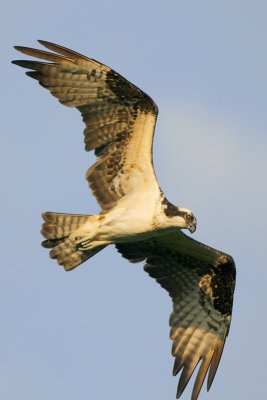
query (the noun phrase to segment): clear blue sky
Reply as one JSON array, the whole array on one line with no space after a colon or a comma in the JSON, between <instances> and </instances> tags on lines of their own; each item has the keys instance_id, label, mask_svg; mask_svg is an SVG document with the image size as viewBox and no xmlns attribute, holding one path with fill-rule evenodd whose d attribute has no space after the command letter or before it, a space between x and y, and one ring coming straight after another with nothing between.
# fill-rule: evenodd
<instances>
[{"instance_id":1,"label":"clear blue sky","mask_svg":"<svg viewBox=\"0 0 267 400\"><path fill-rule=\"evenodd\" d=\"M171 306L167 293L142 271L142 264L132 265L120 257L113 248L109 248L72 272L65 273L40 245L40 213L45 210L80 213L96 213L98 208L84 178L85 172L94 158L83 150L83 126L78 111L63 107L34 81L23 75L24 71L10 64L10 60L22 57L11 47L15 45L36 46L36 39L50 40L74 49L99 60L112 67L152 96L160 108L154 148L154 161L160 183L170 201L192 209L198 218L198 228L194 238L234 255L237 266L237 282L232 326L218 372L209 395L203 389L200 399L262 399L266 393L267 279L266 252L267 196L266 181L267 123L266 119L267 93L266 72L267 3L263 0L141 1L48 1L44 2L9 0L2 9L0 19L1 47L1 184L1 244L2 250L0 290L1 316L0 399L9 400L98 400L175 399L177 380L171 374L173 363L168 323ZM183 399L190 399L191 385L184 394Z\"/></svg>"}]
</instances>

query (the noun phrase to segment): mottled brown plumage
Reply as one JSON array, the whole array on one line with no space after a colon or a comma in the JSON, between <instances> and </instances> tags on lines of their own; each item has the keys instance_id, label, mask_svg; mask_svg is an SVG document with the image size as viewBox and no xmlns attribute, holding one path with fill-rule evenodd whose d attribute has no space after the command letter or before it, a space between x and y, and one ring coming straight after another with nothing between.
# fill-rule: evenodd
<instances>
[{"instance_id":1,"label":"mottled brown plumage","mask_svg":"<svg viewBox=\"0 0 267 400\"><path fill-rule=\"evenodd\" d=\"M120 75L105 65L66 48L44 41L39 41L43 46L60 54L50 53L45 51L19 46L14 46L17 50L25 54L53 62L48 63L20 60L13 61L16 65L33 70L25 74L35 79L63 104L67 106L75 107L81 112L83 120L86 126L84 133L85 150L94 150L99 159L88 171L86 177L90 187L103 211L110 210L120 198L129 192L136 183L129 181L125 182L122 175L127 173L130 167L127 162L127 151L131 152L131 165L138 162L129 139L138 125L152 122L152 136L148 131L147 149L147 157L151 165L150 171L145 172L154 176L151 151L154 127L158 112L157 107L151 98ZM145 146L140 137L139 146Z\"/></svg>"},{"instance_id":2,"label":"mottled brown plumage","mask_svg":"<svg viewBox=\"0 0 267 400\"><path fill-rule=\"evenodd\" d=\"M195 368L199 365L191 400L197 400L203 382L208 372L207 384L209 389L216 373L230 325L235 281L235 267L233 259L228 255L195 241L182 233L180 229L188 229L193 233L196 228L196 219L190 210L175 206L166 199L157 182L152 164L152 147L154 131L158 110L151 98L120 75L105 65L66 48L46 41L38 41L51 52L18 46L14 47L19 51L45 61L17 60L13 63L30 70L27 75L35 79L63 104L80 110L85 125L84 138L86 151L94 150L97 160L88 170L86 178L101 208L100 215L81 215L47 212L43 214L44 221L41 232L45 239L43 246L50 249L50 257L54 259L68 271L76 267L110 244L115 244L122 255L133 263L146 260L145 271L167 290L173 300L173 311L170 317L170 336L173 342L172 353L175 358L173 374L181 373L177 391L177 398L181 396Z\"/></svg>"},{"instance_id":3,"label":"mottled brown plumage","mask_svg":"<svg viewBox=\"0 0 267 400\"><path fill-rule=\"evenodd\" d=\"M46 239L46 240L42 242L42 246L46 248L52 249L49 254L52 259L56 259L59 265L62 265L66 271L70 271L90 258L98 252L102 250L105 246L99 246L87 251L82 251L77 248L73 242L69 239L69 235L83 225L90 218L95 216L81 215L73 215L61 213L46 212L42 214L44 221L42 226L41 233Z\"/></svg>"},{"instance_id":4,"label":"mottled brown plumage","mask_svg":"<svg viewBox=\"0 0 267 400\"><path fill-rule=\"evenodd\" d=\"M167 290L173 301L173 311L170 317L170 337L173 341L172 354L175 358L173 373L175 375L181 372L177 393L177 399L181 396L196 366L200 363L192 394L192 400L196 400L208 371L208 389L210 388L218 366L226 337L230 327L235 279L235 266L232 257L202 244L188 237L181 232L178 234L170 234L145 241L115 245L123 257L133 262L146 260L145 271L159 283L163 288Z\"/></svg>"}]
</instances>

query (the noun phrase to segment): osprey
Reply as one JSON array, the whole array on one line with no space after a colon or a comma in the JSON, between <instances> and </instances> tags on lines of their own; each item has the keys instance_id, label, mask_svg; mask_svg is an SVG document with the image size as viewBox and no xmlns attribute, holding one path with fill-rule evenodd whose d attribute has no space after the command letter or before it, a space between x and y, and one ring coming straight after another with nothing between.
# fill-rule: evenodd
<instances>
[{"instance_id":1,"label":"osprey","mask_svg":"<svg viewBox=\"0 0 267 400\"><path fill-rule=\"evenodd\" d=\"M86 127L84 131L85 151L94 150L97 160L87 171L86 179L101 208L100 215L66 214L46 211L43 215L44 222L41 232L45 239L42 245L50 249L50 257L54 259L68 271L73 269L110 244L114 244L123 257L132 262L146 261L145 271L167 290L172 299L173 309L170 318L170 337L173 341L172 354L175 358L173 374L181 372L176 397L180 397L197 365L199 365L192 393L192 400L197 400L204 380L208 372L207 387L209 391L216 372L230 327L235 279L235 265L231 256L194 240L183 233L181 229L188 229L192 234L196 228L196 218L189 209L175 206L166 199L156 180L152 159L152 143L158 111L157 106L149 96L106 65L64 47L45 41L38 41L51 52L18 46L14 48L23 53L46 61L17 60L12 63L31 70L25 73L35 79L64 105L77 108L81 113Z\"/></svg>"}]
</instances>

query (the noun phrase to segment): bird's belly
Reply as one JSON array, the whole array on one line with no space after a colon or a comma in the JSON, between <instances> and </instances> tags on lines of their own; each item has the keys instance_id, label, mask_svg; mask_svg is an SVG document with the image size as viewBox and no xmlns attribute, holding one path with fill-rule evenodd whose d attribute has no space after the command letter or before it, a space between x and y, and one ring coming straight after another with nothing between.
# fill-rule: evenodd
<instances>
[{"instance_id":1,"label":"bird's belly","mask_svg":"<svg viewBox=\"0 0 267 400\"><path fill-rule=\"evenodd\" d=\"M151 229L151 217L142 213L138 215L135 213L127 212L123 212L119 217L113 218L110 215L107 219L99 228L99 233L108 237L113 241L124 240L139 240L136 238L140 237L140 241Z\"/></svg>"},{"instance_id":2,"label":"bird's belly","mask_svg":"<svg viewBox=\"0 0 267 400\"><path fill-rule=\"evenodd\" d=\"M134 207L122 210L116 210L106 215L106 219L99 227L99 236L104 239L108 239L113 242L128 242L142 240L167 233L170 230L159 226L155 222L155 216L153 211L156 211L151 207L144 207Z\"/></svg>"},{"instance_id":3,"label":"bird's belly","mask_svg":"<svg viewBox=\"0 0 267 400\"><path fill-rule=\"evenodd\" d=\"M160 213L160 202L159 193L147 190L145 191L126 196L119 201L114 209L99 215L97 224L92 227L89 222L85 224L83 231L86 232L86 237L92 237L92 240L110 243L123 242L128 242L142 240L167 233L169 229L166 225L162 227L162 222L159 217ZM89 233L93 231L93 234Z\"/></svg>"}]
</instances>

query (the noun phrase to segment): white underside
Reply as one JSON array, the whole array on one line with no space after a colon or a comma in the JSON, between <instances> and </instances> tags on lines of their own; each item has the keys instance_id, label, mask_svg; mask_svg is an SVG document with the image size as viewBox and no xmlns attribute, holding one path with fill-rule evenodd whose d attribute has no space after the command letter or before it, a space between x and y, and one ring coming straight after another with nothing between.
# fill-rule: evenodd
<instances>
[{"instance_id":1,"label":"white underside","mask_svg":"<svg viewBox=\"0 0 267 400\"><path fill-rule=\"evenodd\" d=\"M121 242L130 242L145 239L179 229L179 226L170 226L170 218L166 217L162 209L159 189L156 193L154 189L141 194L135 191L132 195L128 195L120 200L114 208L108 212L97 216L93 216L81 227L70 235L70 239L82 250L88 250L98 246Z\"/></svg>"}]
</instances>

